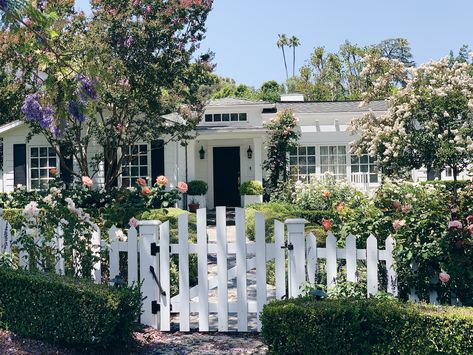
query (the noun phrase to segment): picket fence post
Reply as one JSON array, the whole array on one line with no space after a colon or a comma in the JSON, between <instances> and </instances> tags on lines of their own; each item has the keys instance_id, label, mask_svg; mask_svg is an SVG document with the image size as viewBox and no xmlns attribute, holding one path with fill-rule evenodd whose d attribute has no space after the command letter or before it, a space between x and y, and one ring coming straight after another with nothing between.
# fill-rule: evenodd
<instances>
[{"instance_id":1,"label":"picket fence post","mask_svg":"<svg viewBox=\"0 0 473 355\"><path fill-rule=\"evenodd\" d=\"M151 270L151 266L157 275L159 275L159 269L158 256L153 256L151 253L151 246L152 242L156 246L158 242L158 229L161 222L157 221L139 221L140 245L140 265L139 276L142 283L141 286L141 292L144 299L142 307L141 322L143 324L159 329L159 313L153 313L153 301L159 302L158 291Z\"/></svg>"},{"instance_id":2,"label":"picket fence post","mask_svg":"<svg viewBox=\"0 0 473 355\"><path fill-rule=\"evenodd\" d=\"M237 310L238 323L237 327L239 332L246 332L248 329L248 316L247 293L247 272L246 268L247 258L246 240L245 229L245 210L241 208L235 208L236 218L235 217L236 234L236 256L237 278L237 292L238 312Z\"/></svg>"},{"instance_id":3,"label":"picket fence post","mask_svg":"<svg viewBox=\"0 0 473 355\"><path fill-rule=\"evenodd\" d=\"M198 298L199 302L198 306L199 318L199 331L209 331L209 316L208 293L209 289L208 280L208 251L207 228L207 220L206 209L202 208L197 210L197 225L198 269L198 283L199 287L198 292Z\"/></svg>"},{"instance_id":4,"label":"picket fence post","mask_svg":"<svg viewBox=\"0 0 473 355\"><path fill-rule=\"evenodd\" d=\"M218 317L218 331L228 331L228 277L227 254L227 242L226 219L226 207L217 207L216 210L217 245L217 261L218 295L217 299Z\"/></svg>"},{"instance_id":5,"label":"picket fence post","mask_svg":"<svg viewBox=\"0 0 473 355\"><path fill-rule=\"evenodd\" d=\"M305 269L306 265L305 246L305 224L308 223L305 219L287 219L285 223L287 227L287 233L288 265L288 293L289 297L296 297L300 295L300 289L304 282L306 273Z\"/></svg>"}]
</instances>

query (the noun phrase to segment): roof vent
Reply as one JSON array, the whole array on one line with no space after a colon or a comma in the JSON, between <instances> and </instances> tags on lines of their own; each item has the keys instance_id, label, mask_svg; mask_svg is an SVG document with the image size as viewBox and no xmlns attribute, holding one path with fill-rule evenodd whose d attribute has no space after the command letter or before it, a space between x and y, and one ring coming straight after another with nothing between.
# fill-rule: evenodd
<instances>
[{"instance_id":1,"label":"roof vent","mask_svg":"<svg viewBox=\"0 0 473 355\"><path fill-rule=\"evenodd\" d=\"M280 98L280 101L283 102L304 102L304 95L300 93L292 93L288 94L282 94Z\"/></svg>"}]
</instances>

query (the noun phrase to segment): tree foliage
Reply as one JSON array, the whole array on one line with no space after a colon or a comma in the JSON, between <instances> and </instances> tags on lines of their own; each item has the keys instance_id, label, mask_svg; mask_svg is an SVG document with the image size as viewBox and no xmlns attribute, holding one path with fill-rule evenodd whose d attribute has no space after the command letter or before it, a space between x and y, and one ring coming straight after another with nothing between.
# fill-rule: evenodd
<instances>
[{"instance_id":1,"label":"tree foliage","mask_svg":"<svg viewBox=\"0 0 473 355\"><path fill-rule=\"evenodd\" d=\"M219 99L221 98L232 97L258 101L259 100L270 102L275 102L279 100L281 95L284 91L284 86L279 84L273 80L264 82L259 89L254 90L254 88L244 84L236 84L234 80L230 78L225 78L214 76L214 84L211 89L212 93L211 97L214 99Z\"/></svg>"},{"instance_id":2,"label":"tree foliage","mask_svg":"<svg viewBox=\"0 0 473 355\"><path fill-rule=\"evenodd\" d=\"M68 157L74 157L80 175L94 175L100 161L105 163L105 186L110 187L119 175L121 166L127 158L128 147L140 141L150 141L164 136L168 139L185 139L199 121L205 102L201 86L210 82L209 73L213 68L210 54L205 54L195 59L195 54L205 33L205 22L212 5L212 0L173 0L169 1L133 0L108 0L92 2L92 14L89 18L73 9L73 1L55 0L38 4L38 8L31 6L6 9L0 45L0 65L8 81L1 80L12 88L16 85L14 107L18 108L18 100L23 101L24 120L32 127L34 133L42 133L55 148L62 162ZM89 145L99 143L105 150L93 153ZM177 111L182 118L174 121L164 116ZM91 170L89 164L92 159L96 168Z\"/></svg>"},{"instance_id":3,"label":"tree foliage","mask_svg":"<svg viewBox=\"0 0 473 355\"><path fill-rule=\"evenodd\" d=\"M362 47L347 41L340 46L339 51L335 53L327 52L324 47L316 47L313 52L307 64L301 67L299 76L291 79L289 87L293 91L299 92L304 94L307 100L327 101L344 100L357 100L362 98L362 94L372 86L372 79L365 77L362 73L366 64L364 58L367 56L372 56L378 58L382 57L399 61L408 66L414 65L411 52L408 41L400 38L394 39L387 39L378 44Z\"/></svg>"},{"instance_id":4,"label":"tree foliage","mask_svg":"<svg viewBox=\"0 0 473 355\"><path fill-rule=\"evenodd\" d=\"M389 175L398 175L422 167L441 171L446 167L451 167L454 178L470 164L473 153L473 79L471 63L459 61L451 62L448 57L410 69L398 61L390 61L371 57L366 71L378 71L379 66L390 68L374 82L373 88L364 96L367 103L395 82L405 81L406 85L391 94L388 100L388 111L377 118L370 112L351 121L351 129L362 136L354 143L357 153L366 152L373 156L378 156L378 161L383 169L383 173Z\"/></svg>"}]
</instances>

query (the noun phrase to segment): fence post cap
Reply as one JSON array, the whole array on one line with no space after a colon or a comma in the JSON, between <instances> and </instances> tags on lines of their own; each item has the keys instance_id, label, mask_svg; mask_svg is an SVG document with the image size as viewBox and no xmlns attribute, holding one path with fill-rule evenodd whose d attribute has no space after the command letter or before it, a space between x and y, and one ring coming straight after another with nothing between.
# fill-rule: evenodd
<instances>
[{"instance_id":1,"label":"fence post cap","mask_svg":"<svg viewBox=\"0 0 473 355\"><path fill-rule=\"evenodd\" d=\"M300 218L298 219L286 219L284 223L287 224L305 224L309 223L306 219Z\"/></svg>"},{"instance_id":2,"label":"fence post cap","mask_svg":"<svg viewBox=\"0 0 473 355\"><path fill-rule=\"evenodd\" d=\"M161 224L162 224L162 222L158 220L141 220L143 221L138 221L138 226L157 226Z\"/></svg>"}]
</instances>

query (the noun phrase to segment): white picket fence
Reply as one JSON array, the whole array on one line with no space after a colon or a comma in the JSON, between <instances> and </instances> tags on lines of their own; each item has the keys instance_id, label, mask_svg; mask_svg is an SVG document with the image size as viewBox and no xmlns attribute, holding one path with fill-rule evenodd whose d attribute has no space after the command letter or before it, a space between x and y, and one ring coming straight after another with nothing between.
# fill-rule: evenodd
<instances>
[{"instance_id":1,"label":"white picket fence","mask_svg":"<svg viewBox=\"0 0 473 355\"><path fill-rule=\"evenodd\" d=\"M336 238L329 232L324 248L317 245L316 237L312 234L306 235L304 229L306 221L299 219L274 222L274 242L266 242L265 220L262 214L255 213L255 241L249 241L245 233L245 209L235 208L235 235L230 235L234 241L229 242L229 229L227 225L225 207L216 207L216 240L209 241L206 209L197 210L197 243L189 243L188 214L181 214L178 219L178 244L170 243L170 222L150 221L140 221L138 228L131 227L123 239L124 233L115 227L109 228L107 241L102 240L99 233L94 234L91 249L98 254L103 249L108 250L110 280L123 273L120 269L120 253L127 253L127 279L129 286L140 281L142 294L144 298L141 323L166 331L171 330L172 323L179 319L179 330L184 332L196 328L200 331L217 330L223 332L234 329L240 331L261 330L259 316L265 304L272 298L296 297L301 294L301 289L307 282L314 283L320 260L324 260L328 288L336 283L340 261L344 260L347 281L357 282L357 265L359 260L366 262L367 284L368 295L379 292L378 267L380 261L385 261L388 283L387 291L397 296L396 276L393 265L392 251L394 247L394 239L388 238L383 249L378 249L377 239L373 235L368 238L365 249L356 249L356 237L349 235L343 248L338 248ZM10 252L15 241L8 223L0 219L1 234L0 251ZM179 291L178 295L171 295L170 257L178 254ZM189 255L197 255L198 285L189 286ZM267 285L267 264L274 260L275 276L275 285ZM102 265L98 261L91 272L96 283L102 282ZM55 270L59 273L64 273L64 260L59 259ZM62 248L62 239L58 237L55 246ZM216 265L208 262L216 256Z\"/></svg>"}]
</instances>

